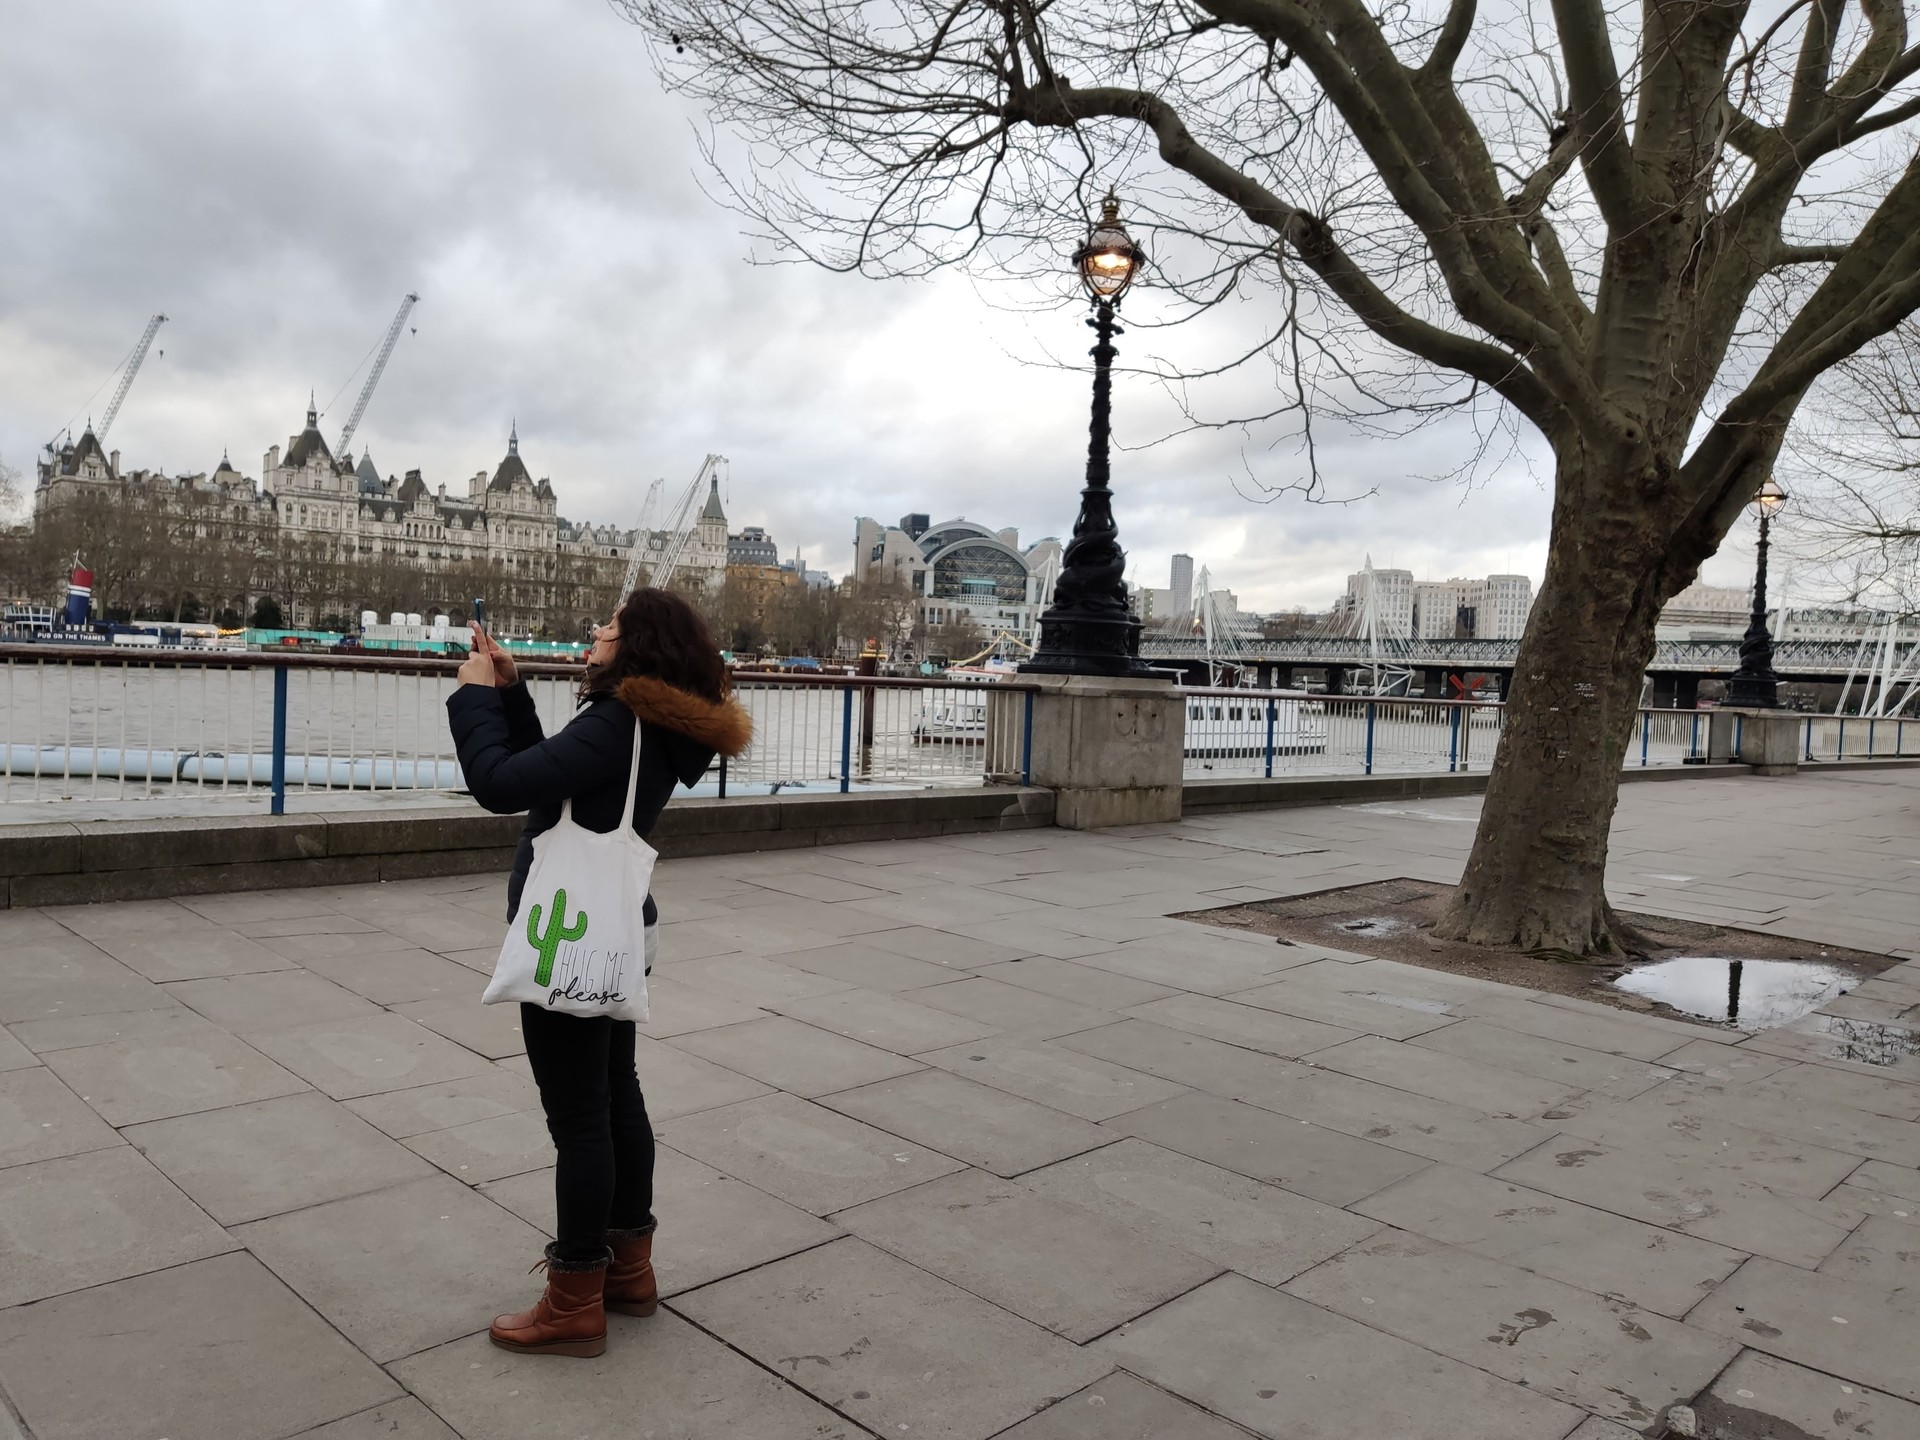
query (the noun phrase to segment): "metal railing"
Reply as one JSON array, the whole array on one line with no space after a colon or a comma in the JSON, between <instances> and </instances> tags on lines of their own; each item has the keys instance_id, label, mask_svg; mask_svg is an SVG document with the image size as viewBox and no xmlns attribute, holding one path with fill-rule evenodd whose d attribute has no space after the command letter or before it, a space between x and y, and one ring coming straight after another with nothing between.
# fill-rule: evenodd
<instances>
[{"instance_id":1,"label":"metal railing","mask_svg":"<svg viewBox=\"0 0 1920 1440\"><path fill-rule=\"evenodd\" d=\"M1293 691L1193 688L1179 690L1186 704L1184 772L1188 779L1286 776L1485 772L1490 769L1504 724L1505 706L1496 702L1322 696ZM1712 711L1643 709L1638 712L1623 758L1623 768L1645 768L1698 762L1707 756ZM1851 718L1809 717L1808 759L1865 758L1868 722ZM1896 750L1895 721L1878 721L1876 755L1920 754L1920 722L1905 722L1905 751ZM1841 749L1840 731L1854 749ZM1816 752L1815 734L1826 737Z\"/></svg>"},{"instance_id":2,"label":"metal railing","mask_svg":"<svg viewBox=\"0 0 1920 1440\"><path fill-rule=\"evenodd\" d=\"M1803 756L1808 761L1920 757L1920 718L1809 715L1803 718Z\"/></svg>"},{"instance_id":3,"label":"metal railing","mask_svg":"<svg viewBox=\"0 0 1920 1440\"><path fill-rule=\"evenodd\" d=\"M0 802L268 797L270 814L284 813L289 795L463 791L464 784L448 729L443 703L456 687L456 660L235 651L160 651L33 645L0 647ZM755 741L743 755L713 767L695 792L721 796L979 784L988 773L1030 774L1026 736L998 737L990 757L983 690L1006 688L908 680L743 673L736 678L736 695L755 721ZM524 662L519 665L548 734L557 734L574 712L578 667Z\"/></svg>"}]
</instances>

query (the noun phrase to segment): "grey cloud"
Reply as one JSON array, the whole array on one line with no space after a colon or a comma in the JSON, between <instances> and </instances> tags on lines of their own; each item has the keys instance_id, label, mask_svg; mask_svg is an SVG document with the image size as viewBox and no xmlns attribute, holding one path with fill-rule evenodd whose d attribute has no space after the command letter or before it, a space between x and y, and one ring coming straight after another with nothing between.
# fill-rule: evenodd
<instances>
[{"instance_id":1,"label":"grey cloud","mask_svg":"<svg viewBox=\"0 0 1920 1440\"><path fill-rule=\"evenodd\" d=\"M0 63L0 456L22 465L103 379L155 308L173 316L111 439L128 464L204 469L227 447L245 471L298 426L310 386L324 404L380 334L405 289L424 295L358 438L386 471L416 467L450 487L497 461L514 417L530 465L553 478L565 514L629 523L655 474L679 488L710 449L732 457L731 514L837 571L848 563L853 516L926 509L1018 526L1027 538L1070 529L1085 450L1086 376L1046 362L1084 349L1079 310L1030 287L999 295L957 276L888 284L745 261L751 246L699 186L690 115L656 85L638 34L594 0L443 0L319 7L218 0L175 6L84 0L14 9ZM1541 566L1549 505L1536 473L1509 461L1472 491L1425 479L1468 451L1465 433L1444 427L1398 442L1331 434L1325 459L1340 484L1381 494L1351 507L1248 503L1233 487L1250 461L1262 477L1290 479L1298 461L1234 431L1200 433L1116 456L1119 515L1139 578L1162 584L1170 552L1191 551L1252 606L1324 605L1365 553L1433 575ZM1119 385L1121 438L1137 445L1177 428L1179 414L1157 387L1134 375ZM1226 340L1197 330L1173 343L1197 349ZM358 382L339 395L328 428L343 421ZM1143 332L1124 342L1145 356L1164 342Z\"/></svg>"}]
</instances>

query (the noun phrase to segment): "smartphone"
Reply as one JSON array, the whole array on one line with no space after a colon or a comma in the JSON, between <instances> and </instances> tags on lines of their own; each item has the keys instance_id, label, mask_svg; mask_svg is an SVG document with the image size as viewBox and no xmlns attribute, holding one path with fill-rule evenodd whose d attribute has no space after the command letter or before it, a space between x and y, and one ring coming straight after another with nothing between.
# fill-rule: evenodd
<instances>
[{"instance_id":1,"label":"smartphone","mask_svg":"<svg viewBox=\"0 0 1920 1440\"><path fill-rule=\"evenodd\" d=\"M488 627L486 604L483 598L475 598L472 603L473 619L483 633L487 633Z\"/></svg>"}]
</instances>

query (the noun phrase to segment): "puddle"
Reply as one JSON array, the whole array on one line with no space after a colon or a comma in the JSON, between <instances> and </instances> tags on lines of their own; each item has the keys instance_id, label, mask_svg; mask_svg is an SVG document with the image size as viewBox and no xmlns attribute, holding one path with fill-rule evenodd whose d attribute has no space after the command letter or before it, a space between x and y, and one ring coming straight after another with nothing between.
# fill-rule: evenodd
<instances>
[{"instance_id":1,"label":"puddle","mask_svg":"<svg viewBox=\"0 0 1920 1440\"><path fill-rule=\"evenodd\" d=\"M1411 933L1417 928L1412 922L1389 916L1370 916L1340 923L1339 929L1357 936L1382 936Z\"/></svg>"},{"instance_id":2,"label":"puddle","mask_svg":"<svg viewBox=\"0 0 1920 1440\"><path fill-rule=\"evenodd\" d=\"M1891 1066L1910 1058L1920 1057L1920 1029L1827 1015L1813 1016L1809 1024L1830 1042L1827 1053L1830 1057L1879 1066Z\"/></svg>"},{"instance_id":3,"label":"puddle","mask_svg":"<svg viewBox=\"0 0 1920 1440\"><path fill-rule=\"evenodd\" d=\"M1859 983L1859 976L1840 966L1807 961L1741 960L1718 957L1683 957L1636 968L1614 982L1618 988L1661 1002L1689 1015L1751 1031L1773 1028L1796 1020Z\"/></svg>"}]
</instances>

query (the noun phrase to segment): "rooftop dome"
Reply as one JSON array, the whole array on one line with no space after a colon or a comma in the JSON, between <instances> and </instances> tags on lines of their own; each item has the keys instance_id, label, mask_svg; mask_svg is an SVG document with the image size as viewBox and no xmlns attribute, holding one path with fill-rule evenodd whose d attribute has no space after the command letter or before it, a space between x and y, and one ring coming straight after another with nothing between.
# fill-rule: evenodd
<instances>
[{"instance_id":1,"label":"rooftop dome","mask_svg":"<svg viewBox=\"0 0 1920 1440\"><path fill-rule=\"evenodd\" d=\"M330 465L334 462L334 458L318 428L316 407L310 392L310 401L306 416L306 427L290 444L284 463L288 468L298 468L308 463L311 457L317 454Z\"/></svg>"},{"instance_id":2,"label":"rooftop dome","mask_svg":"<svg viewBox=\"0 0 1920 1440\"><path fill-rule=\"evenodd\" d=\"M531 486L533 478L518 453L517 426L516 421L510 430L508 451L493 476L487 487L489 491L502 491L510 489L517 481L524 480Z\"/></svg>"}]
</instances>

